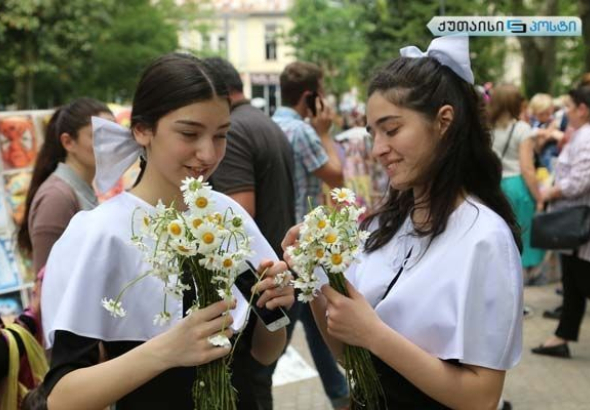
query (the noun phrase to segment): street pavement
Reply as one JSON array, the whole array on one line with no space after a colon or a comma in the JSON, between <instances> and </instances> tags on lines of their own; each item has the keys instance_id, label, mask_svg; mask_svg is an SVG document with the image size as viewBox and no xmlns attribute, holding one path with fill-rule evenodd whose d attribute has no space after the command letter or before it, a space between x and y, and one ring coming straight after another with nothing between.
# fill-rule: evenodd
<instances>
[{"instance_id":1,"label":"street pavement","mask_svg":"<svg viewBox=\"0 0 590 410\"><path fill-rule=\"evenodd\" d=\"M504 397L512 403L514 410L590 410L590 313L586 313L580 336L580 342L570 344L572 359L559 359L534 355L530 353L530 348L536 346L553 333L558 321L542 318L542 314L545 309L551 309L560 304L561 298L555 294L556 284L525 288L525 304L533 309L533 315L524 319L524 342L522 359L519 365L508 373L505 384ZM308 379L273 388L275 410L330 410L331 406L325 395L319 377ZM305 341L302 326L298 324L294 333L292 345L312 368L313 362Z\"/></svg>"}]
</instances>

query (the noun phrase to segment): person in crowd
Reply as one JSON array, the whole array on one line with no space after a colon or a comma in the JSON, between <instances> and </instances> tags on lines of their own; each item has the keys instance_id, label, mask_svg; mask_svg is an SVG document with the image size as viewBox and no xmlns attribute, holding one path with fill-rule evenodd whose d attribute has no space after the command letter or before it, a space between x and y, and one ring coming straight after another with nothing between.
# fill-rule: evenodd
<instances>
[{"instance_id":1,"label":"person in crowd","mask_svg":"<svg viewBox=\"0 0 590 410\"><path fill-rule=\"evenodd\" d=\"M316 322L335 356L341 357L344 344L359 346L370 352L386 396L380 408L442 409L509 408L507 403L499 404L506 372L517 364L521 356L523 297L519 248L521 241L517 222L510 205L501 189L502 164L492 149L491 135L487 127L481 98L473 87L474 78L470 67L468 37L443 37L433 40L426 53L415 47L402 48L401 55L378 72L368 87L367 118L368 130L374 139L373 153L387 171L391 180L387 200L374 214L363 221L362 227L372 231L358 262L345 272L350 297L346 297L327 285L322 286L321 293L311 304ZM294 243L299 227L290 230L284 241L284 247Z\"/></svg>"},{"instance_id":2,"label":"person in crowd","mask_svg":"<svg viewBox=\"0 0 590 410\"><path fill-rule=\"evenodd\" d=\"M293 153L287 138L279 127L259 109L252 106L243 94L243 84L239 74L231 63L219 57L204 60L212 69L222 75L226 82L231 103L231 127L228 133L226 153L218 168L209 179L214 189L227 195L241 205L254 220L277 255L282 255L281 242L288 229L295 224L295 205L293 181ZM272 391L272 372L269 367L262 366L256 361L251 359L249 352L239 348L234 354L234 363L243 362L242 367L248 370L254 389L252 393L256 398L259 409L272 410L273 406ZM294 323L296 319L293 315L290 319ZM292 308L290 314L294 313Z\"/></svg>"},{"instance_id":3,"label":"person in crowd","mask_svg":"<svg viewBox=\"0 0 590 410\"><path fill-rule=\"evenodd\" d=\"M590 86L586 85L569 92L570 98L566 100L566 113L570 125L575 130L570 140L564 147L558 158L555 173L555 180L552 187L543 192L543 200L549 204L549 211L563 209L580 205L590 206ZM554 335L539 346L532 349L532 353L564 358L570 358L571 354L568 343L577 341L586 306L586 300L590 295L590 241L570 252L561 252L560 259L563 288L563 304L559 316L559 324Z\"/></svg>"},{"instance_id":4,"label":"person in crowd","mask_svg":"<svg viewBox=\"0 0 590 410\"><path fill-rule=\"evenodd\" d=\"M41 386L50 410L73 409L102 409L115 403L118 409L193 409L192 392L194 367L225 356L231 351L229 347L213 345L208 338L218 334L232 336L231 323L235 329L252 329L240 337L240 343L246 343L253 358L263 364L273 363L283 350L286 340L285 329L270 332L258 321L251 327L246 324L248 302L237 293L235 302L221 301L187 315L195 300L187 290L182 299L167 302L171 320L161 326L153 321L161 306L153 301L162 299L162 284L157 279L140 281L128 294L124 302L132 307L123 318L113 319L101 305L101 299L118 294L125 284L150 269L142 252L129 244L132 233L133 214L138 207L153 213L159 201L168 206L183 206L181 182L187 177L208 179L223 158L230 121L230 104L224 79L202 61L187 54L171 53L156 59L143 72L134 94L130 129L100 118L93 118L97 169L96 184L103 193L118 181L126 167L142 156L142 171L134 188L111 199L91 211L78 213L53 248L48 259L42 294L43 327L48 346L53 349L50 369ZM258 303L272 309L279 307L289 308L294 303L293 288L276 286L275 276L286 269L284 262L280 262L246 211L228 196L212 191L216 211L223 212L229 207L243 218L247 234L252 237L254 256L249 260L262 271L267 270L266 279L260 281L256 289L261 295ZM234 367L233 372L234 385L238 388L238 409L256 409L251 400L249 378ZM100 345L105 349L105 360L100 360ZM224 314L233 306L232 314Z\"/></svg>"},{"instance_id":5,"label":"person in crowd","mask_svg":"<svg viewBox=\"0 0 590 410\"><path fill-rule=\"evenodd\" d=\"M553 160L558 156L558 143L563 134L561 130L557 129L554 123L554 107L552 98L549 94L539 93L531 98L529 105L530 115L530 123L533 128L536 139L536 167L544 167L552 173L553 167Z\"/></svg>"},{"instance_id":6,"label":"person in crowd","mask_svg":"<svg viewBox=\"0 0 590 410\"><path fill-rule=\"evenodd\" d=\"M25 204L25 216L17 234L18 250L32 258L33 271L37 274L45 265L52 247L63 233L73 216L81 210L91 210L99 204L92 185L95 173L95 163L92 130L90 122L92 115L114 120L113 114L105 104L90 98L79 98L55 111L48 124L44 143L37 158Z\"/></svg>"},{"instance_id":7,"label":"person in crowd","mask_svg":"<svg viewBox=\"0 0 590 410\"><path fill-rule=\"evenodd\" d=\"M518 119L523 98L518 88L513 85L506 84L495 87L492 94L492 98L488 106L488 117L492 128L493 150L502 161L502 189L511 204L521 230L523 247L521 258L523 267L525 271L525 283L531 282L540 275L541 265L545 254L543 250L532 248L530 244L530 235L532 220L536 212L542 211L544 206L536 177L536 172L534 162L535 134L532 128L526 123Z\"/></svg>"},{"instance_id":8,"label":"person in crowd","mask_svg":"<svg viewBox=\"0 0 590 410\"><path fill-rule=\"evenodd\" d=\"M306 62L296 61L286 66L280 76L281 96L282 106L277 109L272 118L282 129L291 145L294 156L294 177L296 221L301 222L308 211L310 200L314 207L323 203L322 190L322 182L331 187L343 186L343 168L330 132L333 121L333 114L323 98L323 72L317 65ZM343 408L348 401L348 390L345 379L331 355L320 334L313 319L309 306L297 304L298 315L305 329L306 338L316 367L320 375L324 389L334 408ZM309 123L304 120L309 119Z\"/></svg>"}]
</instances>

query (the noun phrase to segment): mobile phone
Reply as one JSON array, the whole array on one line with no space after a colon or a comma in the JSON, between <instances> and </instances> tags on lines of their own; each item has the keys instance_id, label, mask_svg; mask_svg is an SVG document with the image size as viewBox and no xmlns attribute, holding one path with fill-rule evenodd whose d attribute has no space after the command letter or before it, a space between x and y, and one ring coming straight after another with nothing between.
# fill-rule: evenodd
<instances>
[{"instance_id":1,"label":"mobile phone","mask_svg":"<svg viewBox=\"0 0 590 410\"><path fill-rule=\"evenodd\" d=\"M282 308L278 307L273 310L269 310L264 306L259 308L256 304L260 295L256 294L252 295L251 289L258 282L258 274L252 265L246 260L245 270L236 277L235 285L247 301L252 300L252 308L255 313L269 331L274 332L286 326L290 323L290 319Z\"/></svg>"},{"instance_id":2,"label":"mobile phone","mask_svg":"<svg viewBox=\"0 0 590 410\"><path fill-rule=\"evenodd\" d=\"M322 111L324 107L323 102L317 91L314 91L312 92L306 96L306 103L307 107L311 110L313 117L317 116L317 111L316 102L318 98L320 102L320 107Z\"/></svg>"}]
</instances>

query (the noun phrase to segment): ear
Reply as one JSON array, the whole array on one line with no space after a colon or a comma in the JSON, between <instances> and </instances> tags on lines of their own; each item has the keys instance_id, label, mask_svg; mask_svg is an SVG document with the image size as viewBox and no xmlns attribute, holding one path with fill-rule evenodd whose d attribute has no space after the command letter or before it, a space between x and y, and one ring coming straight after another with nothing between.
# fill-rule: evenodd
<instances>
[{"instance_id":1,"label":"ear","mask_svg":"<svg viewBox=\"0 0 590 410\"><path fill-rule=\"evenodd\" d=\"M72 138L70 134L65 132L61 134L59 138L61 143L64 148L68 153L73 151L74 150L76 145L76 141Z\"/></svg>"},{"instance_id":2,"label":"ear","mask_svg":"<svg viewBox=\"0 0 590 410\"><path fill-rule=\"evenodd\" d=\"M449 128L454 118L454 108L448 104L441 107L437 115L437 125L439 132L439 136L441 139Z\"/></svg>"},{"instance_id":3,"label":"ear","mask_svg":"<svg viewBox=\"0 0 590 410\"><path fill-rule=\"evenodd\" d=\"M132 130L133 135L135 139L138 144L144 147L149 147L150 143L153 136L153 132L151 128L149 128L145 125L140 123L134 126Z\"/></svg>"}]
</instances>

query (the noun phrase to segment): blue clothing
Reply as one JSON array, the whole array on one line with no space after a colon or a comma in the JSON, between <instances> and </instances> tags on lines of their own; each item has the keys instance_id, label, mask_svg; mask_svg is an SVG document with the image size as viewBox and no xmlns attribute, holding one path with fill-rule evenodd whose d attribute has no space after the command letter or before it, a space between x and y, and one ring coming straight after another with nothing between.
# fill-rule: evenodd
<instances>
[{"instance_id":1,"label":"blue clothing","mask_svg":"<svg viewBox=\"0 0 590 410\"><path fill-rule=\"evenodd\" d=\"M294 180L296 221L299 222L303 221L303 217L310 211L308 200L308 196L312 201L312 206L314 207L322 203L322 184L320 179L312 173L320 168L328 162L328 156L316 131L310 125L303 121L303 118L293 109L286 107L281 107L277 109L272 118L279 126L282 129L291 145L294 155Z\"/></svg>"}]
</instances>

